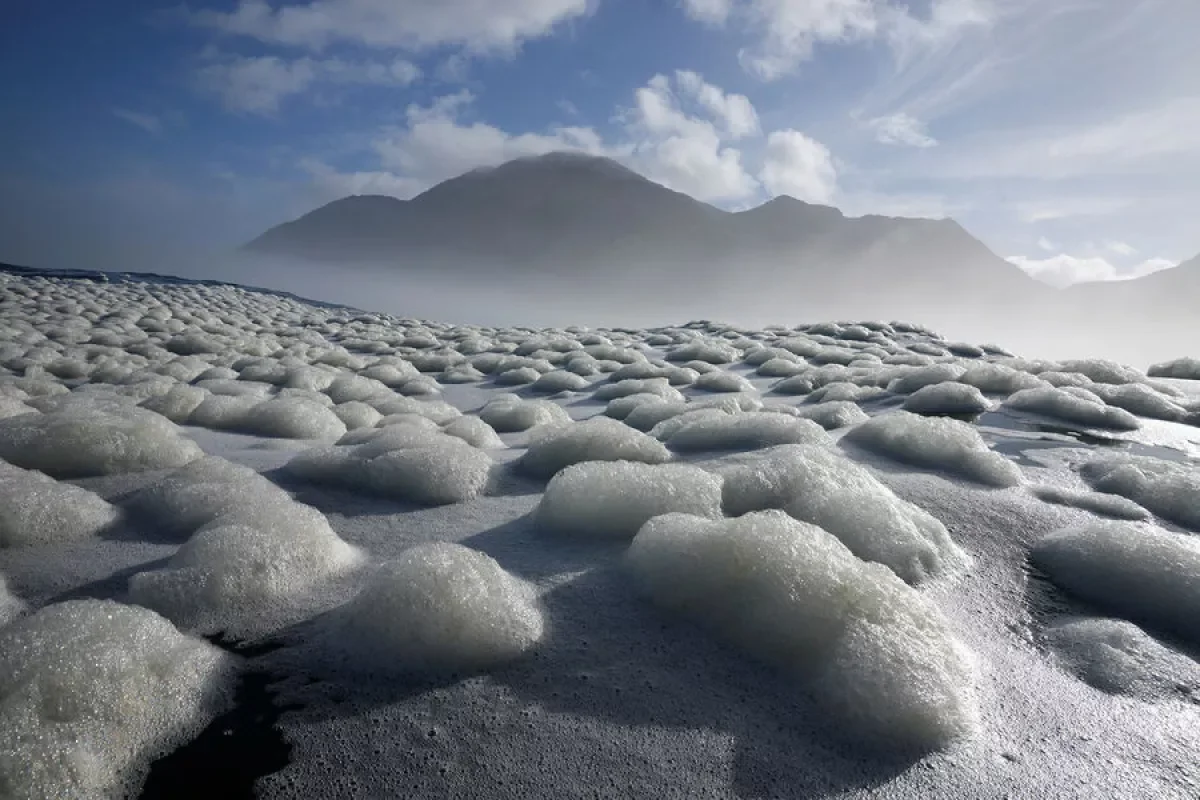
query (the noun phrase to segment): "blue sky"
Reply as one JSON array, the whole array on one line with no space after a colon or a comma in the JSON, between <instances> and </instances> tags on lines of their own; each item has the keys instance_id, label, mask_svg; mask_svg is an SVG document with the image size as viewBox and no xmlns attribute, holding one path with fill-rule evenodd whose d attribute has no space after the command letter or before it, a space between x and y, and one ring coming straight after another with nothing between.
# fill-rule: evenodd
<instances>
[{"instance_id":1,"label":"blue sky","mask_svg":"<svg viewBox=\"0 0 1200 800\"><path fill-rule=\"evenodd\" d=\"M1195 210L1200 194L1200 47L1200 3L1190 0L497 0L231 0L178 4L138 0L37 2L17 0L0 11L0 103L7 113L0 140L0 259L36 264L173 270L199 255L226 251L271 226L348 193L384 193L407 197L467 169L556 148L610 155L659 182L728 209L751 207L778 193L839 206L848 213L955 217L1001 255L1050 281L1122 277L1164 267L1200 252Z\"/></svg>"}]
</instances>

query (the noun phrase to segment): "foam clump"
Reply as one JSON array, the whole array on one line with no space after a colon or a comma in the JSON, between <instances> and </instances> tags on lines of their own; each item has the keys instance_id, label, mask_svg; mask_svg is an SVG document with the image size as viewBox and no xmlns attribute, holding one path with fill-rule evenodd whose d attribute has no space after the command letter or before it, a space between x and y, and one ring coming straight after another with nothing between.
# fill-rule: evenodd
<instances>
[{"instance_id":1,"label":"foam clump","mask_svg":"<svg viewBox=\"0 0 1200 800\"><path fill-rule=\"evenodd\" d=\"M722 516L721 478L697 467L677 464L645 464L637 462L614 461L576 463L558 472L549 482L536 512L536 525L540 530L567 537L579 537L632 539L642 525L655 516L675 512L713 518Z\"/></svg>"},{"instance_id":2,"label":"foam clump","mask_svg":"<svg viewBox=\"0 0 1200 800\"><path fill-rule=\"evenodd\" d=\"M117 474L178 467L200 457L203 453L194 442L186 438L175 424L158 414L139 408L97 404L92 407L81 404L62 410L0 419L0 458L25 469L35 469L57 478L70 478Z\"/></svg>"},{"instance_id":3,"label":"foam clump","mask_svg":"<svg viewBox=\"0 0 1200 800\"><path fill-rule=\"evenodd\" d=\"M1187 357L1155 364L1148 371L1149 377L1191 380L1200 380L1200 359Z\"/></svg>"},{"instance_id":4,"label":"foam clump","mask_svg":"<svg viewBox=\"0 0 1200 800\"><path fill-rule=\"evenodd\" d=\"M1127 411L1109 406L1095 394L1076 388L1076 392L1054 387L1044 387L1024 390L1014 393L1003 403L1006 408L1031 413L1088 427L1118 430L1137 430L1141 425L1137 418Z\"/></svg>"},{"instance_id":5,"label":"foam clump","mask_svg":"<svg viewBox=\"0 0 1200 800\"><path fill-rule=\"evenodd\" d=\"M1200 687L1200 663L1165 646L1133 624L1122 620L1095 618L1085 618L1066 621L1048 627L1044 632L1045 641L1061 665L1090 686L1111 694L1120 694L1151 700L1181 696L1180 691L1197 691Z\"/></svg>"},{"instance_id":6,"label":"foam clump","mask_svg":"<svg viewBox=\"0 0 1200 800\"><path fill-rule=\"evenodd\" d=\"M479 418L489 425L498 433L522 432L541 425L570 422L570 416L560 405L548 400L525 400L514 395L501 395L492 399L478 412Z\"/></svg>"},{"instance_id":7,"label":"foam clump","mask_svg":"<svg viewBox=\"0 0 1200 800\"><path fill-rule=\"evenodd\" d=\"M555 370L541 375L535 379L530 387L532 391L549 393L582 391L590 386L591 382L584 377L565 370Z\"/></svg>"},{"instance_id":8,"label":"foam clump","mask_svg":"<svg viewBox=\"0 0 1200 800\"><path fill-rule=\"evenodd\" d=\"M464 415L449 422L442 429L444 433L462 439L476 448L485 449L496 449L503 448L504 444L492 427L479 417L475 416Z\"/></svg>"},{"instance_id":9,"label":"foam clump","mask_svg":"<svg viewBox=\"0 0 1200 800\"><path fill-rule=\"evenodd\" d=\"M1032 489L1033 494L1044 502L1075 508L1110 518L1138 521L1147 519L1150 515L1148 511L1136 503L1124 497L1096 492L1078 491L1055 486L1039 486Z\"/></svg>"},{"instance_id":10,"label":"foam clump","mask_svg":"<svg viewBox=\"0 0 1200 800\"><path fill-rule=\"evenodd\" d=\"M477 672L508 662L529 651L542 637L545 623L533 588L507 572L490 556L457 544L441 542L413 547L375 571L362 591L350 602L328 614L321 622L325 647L342 658L348 670L387 675L421 675Z\"/></svg>"},{"instance_id":11,"label":"foam clump","mask_svg":"<svg viewBox=\"0 0 1200 800\"><path fill-rule=\"evenodd\" d=\"M905 400L901 408L911 412L926 415L973 415L980 414L991 409L992 405L978 388L962 383L949 381L925 386L912 393Z\"/></svg>"},{"instance_id":12,"label":"foam clump","mask_svg":"<svg viewBox=\"0 0 1200 800\"><path fill-rule=\"evenodd\" d=\"M185 538L200 528L225 515L236 513L245 514L247 509L258 507L270 508L271 504L288 499L283 491L253 470L215 456L208 456L177 469L139 491L126 502L130 512L142 518L162 536L176 539Z\"/></svg>"},{"instance_id":13,"label":"foam clump","mask_svg":"<svg viewBox=\"0 0 1200 800\"><path fill-rule=\"evenodd\" d=\"M360 470L374 494L391 499L401 499L432 506L463 502L479 495L486 486L494 462L488 454L457 437L438 433L423 444L388 451L363 462Z\"/></svg>"},{"instance_id":14,"label":"foam clump","mask_svg":"<svg viewBox=\"0 0 1200 800\"><path fill-rule=\"evenodd\" d=\"M987 394L1010 395L1018 391L1046 386L1045 382L1031 373L1006 364L990 362L981 362L970 365L957 379L961 383L972 386Z\"/></svg>"},{"instance_id":15,"label":"foam clump","mask_svg":"<svg viewBox=\"0 0 1200 800\"><path fill-rule=\"evenodd\" d=\"M909 394L926 387L946 382L955 381L965 373L965 368L961 365L949 363L941 363L907 369L898 377L889 382L886 389L894 394Z\"/></svg>"},{"instance_id":16,"label":"foam clump","mask_svg":"<svg viewBox=\"0 0 1200 800\"><path fill-rule=\"evenodd\" d=\"M0 627L4 626L22 614L25 609L25 604L9 590L4 574L0 574Z\"/></svg>"},{"instance_id":17,"label":"foam clump","mask_svg":"<svg viewBox=\"0 0 1200 800\"><path fill-rule=\"evenodd\" d=\"M849 431L843 440L873 452L913 466L944 471L962 478L995 487L1011 487L1021 483L1021 473L1017 465L988 449L978 431L969 424L949 418L927 418L902 410L873 418Z\"/></svg>"},{"instance_id":18,"label":"foam clump","mask_svg":"<svg viewBox=\"0 0 1200 800\"><path fill-rule=\"evenodd\" d=\"M103 797L136 796L152 760L176 749L231 704L235 664L232 658L204 641L183 635L154 611L102 600L76 600L48 606L0 629L0 795L16 798Z\"/></svg>"},{"instance_id":19,"label":"foam clump","mask_svg":"<svg viewBox=\"0 0 1200 800\"><path fill-rule=\"evenodd\" d=\"M653 518L639 531L626 555L627 564L640 586L660 606L707 626L723 639L806 683L815 697L862 736L900 750L933 750L943 748L978 728L978 713L970 654L953 636L942 614L884 566L859 561L838 539L817 526L792 519L781 511L764 511L721 522L678 513Z\"/></svg>"},{"instance_id":20,"label":"foam clump","mask_svg":"<svg viewBox=\"0 0 1200 800\"><path fill-rule=\"evenodd\" d=\"M1083 599L1129 619L1140 621L1200 642L1200 544L1188 536L1128 523L1103 522L1062 529L1043 537L1030 552L1031 561L1046 573L1053 582Z\"/></svg>"},{"instance_id":21,"label":"foam clump","mask_svg":"<svg viewBox=\"0 0 1200 800\"><path fill-rule=\"evenodd\" d=\"M826 430L832 430L857 425L868 420L869 416L855 403L848 401L827 401L799 409L800 416L816 423Z\"/></svg>"},{"instance_id":22,"label":"foam clump","mask_svg":"<svg viewBox=\"0 0 1200 800\"><path fill-rule=\"evenodd\" d=\"M238 418L232 427L241 432L253 435L293 439L336 439L346 433L347 426L332 409L306 399L291 397L280 397L271 399L254 405Z\"/></svg>"},{"instance_id":23,"label":"foam clump","mask_svg":"<svg viewBox=\"0 0 1200 800\"><path fill-rule=\"evenodd\" d=\"M693 452L723 450L750 450L784 444L828 442L828 436L820 425L810 420L767 411L739 413L714 413L697 416L664 438L668 446L676 452Z\"/></svg>"},{"instance_id":24,"label":"foam clump","mask_svg":"<svg viewBox=\"0 0 1200 800\"><path fill-rule=\"evenodd\" d=\"M62 483L35 471L27 471L0 461L0 548L50 545L79 540L95 535L116 523L121 517L120 510L92 492L68 483Z\"/></svg>"},{"instance_id":25,"label":"foam clump","mask_svg":"<svg viewBox=\"0 0 1200 800\"><path fill-rule=\"evenodd\" d=\"M670 453L661 442L616 420L601 416L582 421L540 428L532 434L529 447L515 464L520 471L534 478L548 479L565 467L584 461L633 461L651 464L665 463L671 459Z\"/></svg>"},{"instance_id":26,"label":"foam clump","mask_svg":"<svg viewBox=\"0 0 1200 800\"><path fill-rule=\"evenodd\" d=\"M1200 467L1189 463L1178 463L1150 457L1132 456L1121 456L1096 460L1084 464L1080 469L1081 476L1097 491L1126 498L1167 520L1200 532L1200 504L1196 503L1200 495Z\"/></svg>"},{"instance_id":27,"label":"foam clump","mask_svg":"<svg viewBox=\"0 0 1200 800\"><path fill-rule=\"evenodd\" d=\"M292 501L284 495L221 516L197 532L173 555L163 569L135 574L129 581L129 598L135 603L154 609L183 629L207 633L224 632L236 637L252 636L285 624L297 615L293 609L301 607L325 585L360 567L364 560L362 552L339 538L319 511Z\"/></svg>"},{"instance_id":28,"label":"foam clump","mask_svg":"<svg viewBox=\"0 0 1200 800\"><path fill-rule=\"evenodd\" d=\"M726 512L735 516L767 509L781 509L796 519L816 525L833 534L859 558L886 566L911 585L948 573L968 563L968 556L954 543L944 525L931 514L895 495L866 469L830 448L810 445L787 445L767 450L750 461L724 472L723 502Z\"/></svg>"}]
</instances>

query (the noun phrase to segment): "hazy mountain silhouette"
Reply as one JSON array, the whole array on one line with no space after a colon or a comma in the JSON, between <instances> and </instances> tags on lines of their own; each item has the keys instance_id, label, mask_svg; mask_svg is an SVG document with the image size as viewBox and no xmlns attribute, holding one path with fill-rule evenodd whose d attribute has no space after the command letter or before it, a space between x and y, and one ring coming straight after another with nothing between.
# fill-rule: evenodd
<instances>
[{"instance_id":1,"label":"hazy mountain silhouette","mask_svg":"<svg viewBox=\"0 0 1200 800\"><path fill-rule=\"evenodd\" d=\"M668 189L606 158L556 153L472 171L441 183L409 201L375 195L339 199L298 219L269 230L245 247L251 253L341 265L367 264L405 275L435 274L479 281L502 280L537 286L549 292L587 292L594 300L618 303L688 303L692 311L729 319L748 306L781 319L805 317L916 318L934 324L1042 305L1054 292L990 251L953 221L869 216L851 219L835 208L779 197L751 210L730 213Z\"/></svg>"}]
</instances>

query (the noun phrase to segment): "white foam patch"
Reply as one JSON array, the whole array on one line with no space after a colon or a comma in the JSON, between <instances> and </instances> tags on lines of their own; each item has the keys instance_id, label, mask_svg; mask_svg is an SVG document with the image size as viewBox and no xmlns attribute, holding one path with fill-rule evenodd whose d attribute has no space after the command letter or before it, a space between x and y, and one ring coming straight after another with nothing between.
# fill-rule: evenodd
<instances>
[{"instance_id":1,"label":"white foam patch","mask_svg":"<svg viewBox=\"0 0 1200 800\"><path fill-rule=\"evenodd\" d=\"M948 418L927 418L902 410L875 417L848 432L842 440L909 465L946 472L961 478L996 487L1012 487L1022 482L1021 473L1017 465L989 449L976 429L969 424Z\"/></svg>"},{"instance_id":2,"label":"white foam patch","mask_svg":"<svg viewBox=\"0 0 1200 800\"><path fill-rule=\"evenodd\" d=\"M911 585L961 569L969 563L969 557L954 543L944 525L925 510L898 497L865 468L829 448L811 445L787 445L764 451L748 462L724 471L723 501L726 512L736 516L767 509L782 509L796 519L817 525L839 538L858 558L885 565Z\"/></svg>"},{"instance_id":3,"label":"white foam patch","mask_svg":"<svg viewBox=\"0 0 1200 800\"><path fill-rule=\"evenodd\" d=\"M136 796L151 762L189 739L231 703L235 664L231 658L204 641L183 635L166 620L149 610L101 600L78 600L48 606L0 629L0 795L15 798L72 798Z\"/></svg>"},{"instance_id":4,"label":"white foam patch","mask_svg":"<svg viewBox=\"0 0 1200 800\"><path fill-rule=\"evenodd\" d=\"M627 564L643 590L660 606L704 624L728 642L804 681L812 692L857 733L902 749L940 749L977 730L978 721L972 661L939 612L887 568L858 560L838 539L816 526L793 519L781 511L763 511L721 522L676 513L651 519L636 536L627 554Z\"/></svg>"},{"instance_id":5,"label":"white foam patch","mask_svg":"<svg viewBox=\"0 0 1200 800\"><path fill-rule=\"evenodd\" d=\"M651 378L649 379L628 379L602 385L592 393L592 399L599 401L606 401L629 396L643 394L653 394L669 402L678 403L684 401L684 396L676 389L672 387L666 378Z\"/></svg>"},{"instance_id":6,"label":"white foam patch","mask_svg":"<svg viewBox=\"0 0 1200 800\"><path fill-rule=\"evenodd\" d=\"M944 382L923 387L908 396L901 407L905 410L924 415L952 415L956 414L971 415L981 414L991 409L992 405L976 387L956 382Z\"/></svg>"},{"instance_id":7,"label":"white foam patch","mask_svg":"<svg viewBox=\"0 0 1200 800\"><path fill-rule=\"evenodd\" d=\"M495 430L478 416L465 415L448 422L442 429L444 433L462 439L476 448L485 449L499 449L505 446Z\"/></svg>"},{"instance_id":8,"label":"white foam patch","mask_svg":"<svg viewBox=\"0 0 1200 800\"><path fill-rule=\"evenodd\" d=\"M829 401L803 407L798 410L799 415L816 423L826 430L833 430L860 424L870 418L857 404L847 401Z\"/></svg>"},{"instance_id":9,"label":"white foam patch","mask_svg":"<svg viewBox=\"0 0 1200 800\"><path fill-rule=\"evenodd\" d=\"M1154 626L1200 642L1200 544L1193 537L1129 523L1105 522L1062 529L1043 537L1031 551L1031 560L1055 583L1083 599L1124 617Z\"/></svg>"},{"instance_id":10,"label":"white foam patch","mask_svg":"<svg viewBox=\"0 0 1200 800\"><path fill-rule=\"evenodd\" d=\"M162 394L151 397L141 402L141 407L160 414L177 424L186 424L193 413L209 395L207 391L199 387L179 384Z\"/></svg>"},{"instance_id":11,"label":"white foam patch","mask_svg":"<svg viewBox=\"0 0 1200 800\"><path fill-rule=\"evenodd\" d=\"M384 498L405 500L429 506L452 504L466 501L479 495L486 486L494 462L488 454L454 436L439 434L426 444L387 452L365 461L361 467L361 473L374 493Z\"/></svg>"},{"instance_id":12,"label":"white foam patch","mask_svg":"<svg viewBox=\"0 0 1200 800\"><path fill-rule=\"evenodd\" d=\"M186 537L214 520L239 508L264 504L268 505L288 500L286 493L251 469L215 456L209 456L195 461L167 475L141 490L127 502L131 513L143 518L161 534L174 538Z\"/></svg>"},{"instance_id":13,"label":"white foam patch","mask_svg":"<svg viewBox=\"0 0 1200 800\"><path fill-rule=\"evenodd\" d=\"M1191 380L1200 380L1200 359L1186 357L1155 364L1148 370L1148 375L1152 377Z\"/></svg>"},{"instance_id":14,"label":"white foam patch","mask_svg":"<svg viewBox=\"0 0 1200 800\"><path fill-rule=\"evenodd\" d=\"M92 492L70 484L58 482L38 472L25 470L0 462L0 548L53 545L84 539L97 534L116 523L121 517L120 510Z\"/></svg>"},{"instance_id":15,"label":"white foam patch","mask_svg":"<svg viewBox=\"0 0 1200 800\"><path fill-rule=\"evenodd\" d=\"M641 406L648 405L673 405L680 406L684 404L670 404L663 398L658 395L645 393L640 393L614 399L607 404L604 415L620 420L626 420L632 412Z\"/></svg>"},{"instance_id":16,"label":"white foam patch","mask_svg":"<svg viewBox=\"0 0 1200 800\"><path fill-rule=\"evenodd\" d=\"M928 366L909 368L903 371L899 376L887 384L887 390L895 394L910 394L924 387L957 380L964 374L965 369L962 365L950 363L941 363Z\"/></svg>"},{"instance_id":17,"label":"white foam patch","mask_svg":"<svg viewBox=\"0 0 1200 800\"><path fill-rule=\"evenodd\" d=\"M1094 688L1113 694L1122 694L1150 700L1187 697L1185 693L1200 691L1200 663L1165 646L1132 623L1113 619L1086 618L1062 622L1048 627L1043 634L1047 644L1063 667Z\"/></svg>"},{"instance_id":18,"label":"white foam patch","mask_svg":"<svg viewBox=\"0 0 1200 800\"><path fill-rule=\"evenodd\" d=\"M1186 417L1188 411L1147 384L1137 383L1119 385L1093 384L1091 389L1102 401L1111 406L1119 408L1141 417L1171 421L1180 421Z\"/></svg>"},{"instance_id":19,"label":"white foam patch","mask_svg":"<svg viewBox=\"0 0 1200 800\"><path fill-rule=\"evenodd\" d=\"M200 457L202 453L198 446L184 436L176 425L158 414L138 408L96 405L41 414L25 415L0 419L0 458L21 467L35 469L58 478L68 478L118 474L176 467Z\"/></svg>"},{"instance_id":20,"label":"white foam patch","mask_svg":"<svg viewBox=\"0 0 1200 800\"><path fill-rule=\"evenodd\" d=\"M282 397L268 400L255 405L239 418L234 426L239 432L268 437L299 439L336 439L346 433L347 427L331 409L305 399L296 397Z\"/></svg>"},{"instance_id":21,"label":"white foam patch","mask_svg":"<svg viewBox=\"0 0 1200 800\"><path fill-rule=\"evenodd\" d=\"M139 573L129 578L130 601L154 609L183 629L206 633L223 632L238 638L257 636L307 615L304 610L324 587L363 565L364 554L338 537L319 510L284 499L237 507L202 528L173 555L164 569Z\"/></svg>"},{"instance_id":22,"label":"white foam patch","mask_svg":"<svg viewBox=\"0 0 1200 800\"><path fill-rule=\"evenodd\" d=\"M1142 425L1132 414L1122 409L1110 407L1094 394L1074 393L1063 388L1047 387L1045 388L1023 390L1012 395L1004 402L1004 407L1014 410L1023 411L1088 427L1118 430L1136 430Z\"/></svg>"},{"instance_id":23,"label":"white foam patch","mask_svg":"<svg viewBox=\"0 0 1200 800\"><path fill-rule=\"evenodd\" d=\"M1138 521L1148 519L1151 513L1131 500L1119 496L1094 492L1073 490L1055 486L1038 486L1031 489L1034 495L1045 502L1076 508L1109 518Z\"/></svg>"},{"instance_id":24,"label":"white foam patch","mask_svg":"<svg viewBox=\"0 0 1200 800\"><path fill-rule=\"evenodd\" d=\"M522 432L534 427L543 425L570 422L570 416L561 406L550 401L542 400L525 400L514 395L501 395L491 400L478 412L480 418L498 433Z\"/></svg>"},{"instance_id":25,"label":"white foam patch","mask_svg":"<svg viewBox=\"0 0 1200 800\"><path fill-rule=\"evenodd\" d=\"M559 471L548 484L535 515L536 525L541 530L564 537L632 539L643 524L653 517L673 512L716 518L722 516L721 478L698 467L676 464L646 464L635 462L580 462Z\"/></svg>"},{"instance_id":26,"label":"white foam patch","mask_svg":"<svg viewBox=\"0 0 1200 800\"><path fill-rule=\"evenodd\" d=\"M713 392L731 393L740 392L755 392L754 386L745 378L734 373L722 370L717 370L699 376L693 384L695 389Z\"/></svg>"},{"instance_id":27,"label":"white foam patch","mask_svg":"<svg viewBox=\"0 0 1200 800\"><path fill-rule=\"evenodd\" d=\"M534 380L531 386L531 390L537 392L554 393L566 391L575 392L587 389L592 383L586 378L564 370L555 370L541 375Z\"/></svg>"},{"instance_id":28,"label":"white foam patch","mask_svg":"<svg viewBox=\"0 0 1200 800\"><path fill-rule=\"evenodd\" d=\"M21 400L14 397L0 396L0 418L5 418L12 417L24 414L38 413L36 409L27 405Z\"/></svg>"},{"instance_id":29,"label":"white foam patch","mask_svg":"<svg viewBox=\"0 0 1200 800\"><path fill-rule=\"evenodd\" d=\"M562 469L573 464L588 461L634 461L651 464L665 463L671 459L670 453L661 442L616 420L601 416L579 422L541 427L531 434L529 447L516 463L520 471L535 478L548 479Z\"/></svg>"},{"instance_id":30,"label":"white foam patch","mask_svg":"<svg viewBox=\"0 0 1200 800\"><path fill-rule=\"evenodd\" d=\"M1121 456L1094 460L1083 465L1079 473L1097 491L1125 497L1166 520L1200 532L1200 521L1200 467L1190 463L1178 463L1155 458L1134 456Z\"/></svg>"},{"instance_id":31,"label":"white foam patch","mask_svg":"<svg viewBox=\"0 0 1200 800\"><path fill-rule=\"evenodd\" d=\"M0 573L0 629L22 614L25 610L25 603L9 590L6 578Z\"/></svg>"},{"instance_id":32,"label":"white foam patch","mask_svg":"<svg viewBox=\"0 0 1200 800\"><path fill-rule=\"evenodd\" d=\"M959 382L972 386L987 394L1008 395L1026 389L1045 387L1045 382L1030 373L1006 364L987 362L971 364L958 378Z\"/></svg>"},{"instance_id":33,"label":"white foam patch","mask_svg":"<svg viewBox=\"0 0 1200 800\"><path fill-rule=\"evenodd\" d=\"M376 570L359 595L321 620L323 645L343 658L346 669L386 675L468 673L486 670L515 659L533 648L543 635L544 620L533 588L505 571L492 557L463 546L445 542L416 546Z\"/></svg>"},{"instance_id":34,"label":"white foam patch","mask_svg":"<svg viewBox=\"0 0 1200 800\"><path fill-rule=\"evenodd\" d=\"M692 452L726 450L751 450L783 444L830 442L829 438L822 427L811 420L763 411L733 414L715 413L698 417L671 433L665 440L670 448L677 452Z\"/></svg>"},{"instance_id":35,"label":"white foam patch","mask_svg":"<svg viewBox=\"0 0 1200 800\"><path fill-rule=\"evenodd\" d=\"M333 412L348 430L373 427L379 423L383 416L379 411L372 406L361 401L350 401L333 407Z\"/></svg>"}]
</instances>

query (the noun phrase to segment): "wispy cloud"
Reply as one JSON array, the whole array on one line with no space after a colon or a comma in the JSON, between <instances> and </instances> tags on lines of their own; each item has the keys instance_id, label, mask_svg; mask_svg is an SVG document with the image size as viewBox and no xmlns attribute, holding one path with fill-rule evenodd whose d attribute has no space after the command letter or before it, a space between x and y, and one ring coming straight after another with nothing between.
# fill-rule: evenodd
<instances>
[{"instance_id":1,"label":"wispy cloud","mask_svg":"<svg viewBox=\"0 0 1200 800\"><path fill-rule=\"evenodd\" d=\"M156 135L160 134L164 127L162 119L157 115L120 108L114 108L110 110L114 116L151 134Z\"/></svg>"},{"instance_id":2,"label":"wispy cloud","mask_svg":"<svg viewBox=\"0 0 1200 800\"><path fill-rule=\"evenodd\" d=\"M939 143L926 132L924 124L908 114L901 112L887 116L874 118L866 124L874 133L877 141L884 144L908 146L920 148L926 148L935 146Z\"/></svg>"},{"instance_id":3,"label":"wispy cloud","mask_svg":"<svg viewBox=\"0 0 1200 800\"><path fill-rule=\"evenodd\" d=\"M1125 268L1118 267L1106 259L1098 256L1081 257L1064 254L1042 259L1019 256L1008 257L1008 260L1032 276L1054 286L1062 287L1085 282L1132 280L1156 272L1175 267L1177 262L1161 258L1148 259Z\"/></svg>"}]
</instances>

